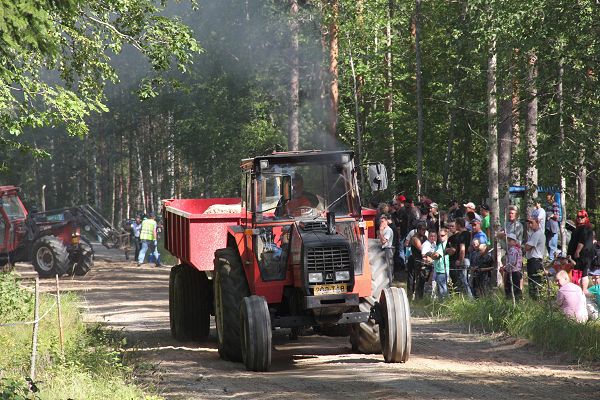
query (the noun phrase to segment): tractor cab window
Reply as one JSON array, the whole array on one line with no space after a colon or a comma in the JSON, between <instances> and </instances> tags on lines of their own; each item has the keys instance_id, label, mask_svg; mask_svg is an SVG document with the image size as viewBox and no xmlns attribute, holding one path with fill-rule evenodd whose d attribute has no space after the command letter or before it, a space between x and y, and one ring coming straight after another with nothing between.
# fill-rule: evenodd
<instances>
[{"instance_id":1,"label":"tractor cab window","mask_svg":"<svg viewBox=\"0 0 600 400\"><path fill-rule=\"evenodd\" d=\"M9 219L12 220L25 218L25 213L16 195L12 195L8 196L2 197L2 205Z\"/></svg>"},{"instance_id":2,"label":"tractor cab window","mask_svg":"<svg viewBox=\"0 0 600 400\"><path fill-rule=\"evenodd\" d=\"M317 218L325 215L326 211L333 211L338 216L351 215L359 209L357 192L351 162L346 163L310 164L278 164L262 170L257 176L255 181L256 205L255 209L257 222L263 219L294 219Z\"/></svg>"}]
</instances>

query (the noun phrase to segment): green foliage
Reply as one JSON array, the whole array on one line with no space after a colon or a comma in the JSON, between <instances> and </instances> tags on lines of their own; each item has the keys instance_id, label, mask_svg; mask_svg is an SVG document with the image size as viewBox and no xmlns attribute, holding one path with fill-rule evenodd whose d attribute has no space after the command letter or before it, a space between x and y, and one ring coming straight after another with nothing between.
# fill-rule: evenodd
<instances>
[{"instance_id":1,"label":"green foliage","mask_svg":"<svg viewBox=\"0 0 600 400\"><path fill-rule=\"evenodd\" d=\"M579 323L567 318L560 312L552 306L551 297L547 300L538 302L529 300L518 302L515 307L510 301L496 295L472 301L461 296L453 296L448 301L431 305L431 311L436 315L447 316L473 327L484 331L505 332L513 336L525 338L538 346L542 351L557 352L566 352L580 360L589 361L600 361L600 323L596 321L589 321L585 324Z\"/></svg>"},{"instance_id":2,"label":"green foliage","mask_svg":"<svg viewBox=\"0 0 600 400\"><path fill-rule=\"evenodd\" d=\"M36 382L25 381L29 371L32 331L32 325L0 326L0 347L5 350L0 354L0 397L10 399L64 399L68 398L81 399L129 399L136 398L157 399L157 397L146 394L132 383L131 367L123 363L123 354L119 349L126 344L121 335L106 330L99 325L87 326L83 323L79 309L80 301L76 295L64 291L61 296L64 354L60 351L59 330L56 311L56 298L48 294L41 294L40 299L40 316L44 316L39 325L38 350L36 368ZM13 274L0 274L0 323L13 323L33 320L33 312L31 300L31 292L22 288Z\"/></svg>"},{"instance_id":3,"label":"green foliage","mask_svg":"<svg viewBox=\"0 0 600 400\"><path fill-rule=\"evenodd\" d=\"M157 73L167 70L175 63L183 72L200 49L189 28L176 19L160 15L164 8L149 0L101 1L60 0L56 1L12 0L0 0L0 139L10 147L18 147L18 137L27 127L36 128L47 126L64 127L70 135L82 135L88 132L87 118L93 113L105 112L103 91L107 82L116 82L118 77L111 63L110 53L119 54L124 44L134 47L146 56L152 67Z\"/></svg>"}]
</instances>

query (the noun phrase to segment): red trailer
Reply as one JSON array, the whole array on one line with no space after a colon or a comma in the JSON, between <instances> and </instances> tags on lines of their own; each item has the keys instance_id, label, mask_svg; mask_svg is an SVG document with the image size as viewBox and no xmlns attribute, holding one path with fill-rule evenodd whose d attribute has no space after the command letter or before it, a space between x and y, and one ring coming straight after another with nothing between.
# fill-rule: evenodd
<instances>
[{"instance_id":1,"label":"red trailer","mask_svg":"<svg viewBox=\"0 0 600 400\"><path fill-rule=\"evenodd\" d=\"M353 350L364 352L382 352L386 362L404 362L409 358L411 343L410 312L405 290L390 286L388 267L380 256L381 245L372 238L374 212L367 211L363 218L352 151L278 153L241 161L244 178L243 198L177 199L164 201L163 208L166 248L181 261L171 269L169 291L171 335L178 340L201 340L209 334L210 314L215 315L219 355L224 359L244 362L248 370L267 371L271 362L272 329L291 328L290 338L295 339L304 327L318 327L321 331L349 334ZM369 172L372 189L386 190L385 167L377 163Z\"/></svg>"}]
</instances>

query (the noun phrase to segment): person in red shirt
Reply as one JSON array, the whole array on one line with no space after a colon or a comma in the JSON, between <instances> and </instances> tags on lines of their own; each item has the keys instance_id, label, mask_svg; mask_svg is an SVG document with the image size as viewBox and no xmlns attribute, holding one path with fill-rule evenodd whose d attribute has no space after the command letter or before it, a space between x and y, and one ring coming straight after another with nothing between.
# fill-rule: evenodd
<instances>
[{"instance_id":1,"label":"person in red shirt","mask_svg":"<svg viewBox=\"0 0 600 400\"><path fill-rule=\"evenodd\" d=\"M304 213L302 209L311 208L315 208L319 203L317 196L304 190L304 182L303 177L299 174L295 174L292 180L292 196L286 205L287 215L300 216Z\"/></svg>"}]
</instances>

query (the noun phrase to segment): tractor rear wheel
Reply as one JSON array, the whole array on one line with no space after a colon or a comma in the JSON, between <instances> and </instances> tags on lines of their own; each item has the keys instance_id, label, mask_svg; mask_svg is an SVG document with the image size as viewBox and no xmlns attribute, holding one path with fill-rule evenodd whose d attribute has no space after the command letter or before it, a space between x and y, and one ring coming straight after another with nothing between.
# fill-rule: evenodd
<instances>
[{"instance_id":1,"label":"tractor rear wheel","mask_svg":"<svg viewBox=\"0 0 600 400\"><path fill-rule=\"evenodd\" d=\"M243 298L240 308L241 341L242 357L247 370L260 372L267 371L271 363L271 348L272 338L271 321L267 303L264 297L253 296Z\"/></svg>"},{"instance_id":2,"label":"tractor rear wheel","mask_svg":"<svg viewBox=\"0 0 600 400\"><path fill-rule=\"evenodd\" d=\"M411 332L410 313L407 296L403 288L392 287L384 289L381 295L379 303L382 319L380 326L380 337L383 356L386 362L391 363L406 362L410 356L411 348Z\"/></svg>"},{"instance_id":3,"label":"tractor rear wheel","mask_svg":"<svg viewBox=\"0 0 600 400\"><path fill-rule=\"evenodd\" d=\"M360 312L369 312L376 302L382 290L390 286L389 277L385 260L385 256L381 248L380 242L376 239L369 239L369 261L371 272L372 295L364 298L360 298L359 309ZM381 352L381 346L379 336L379 325L371 319L366 322L352 325L350 331L350 340L353 351L366 354L376 354Z\"/></svg>"},{"instance_id":4,"label":"tractor rear wheel","mask_svg":"<svg viewBox=\"0 0 600 400\"><path fill-rule=\"evenodd\" d=\"M94 264L94 254L90 245L82 244L82 253L77 263L74 265L73 270L74 275L80 276L84 276L90 271Z\"/></svg>"},{"instance_id":5,"label":"tractor rear wheel","mask_svg":"<svg viewBox=\"0 0 600 400\"><path fill-rule=\"evenodd\" d=\"M197 341L205 339L209 335L210 327L210 284L206 273L198 270L187 264L183 264L172 268L176 271L170 275L170 288L169 292L170 298L170 322L172 335L175 339L180 341L193 340Z\"/></svg>"},{"instance_id":6,"label":"tractor rear wheel","mask_svg":"<svg viewBox=\"0 0 600 400\"><path fill-rule=\"evenodd\" d=\"M226 248L215 251L214 300L215 318L217 330L218 350L220 357L225 360L234 361L242 361L240 333L240 324L239 311L242 300L250 294L245 274L242 268L241 260L237 251L232 248Z\"/></svg>"},{"instance_id":7,"label":"tractor rear wheel","mask_svg":"<svg viewBox=\"0 0 600 400\"><path fill-rule=\"evenodd\" d=\"M40 278L45 278L52 277L56 275L60 276L66 273L69 269L70 262L66 246L57 237L51 236L43 236L34 243L32 249L32 263Z\"/></svg>"}]
</instances>

